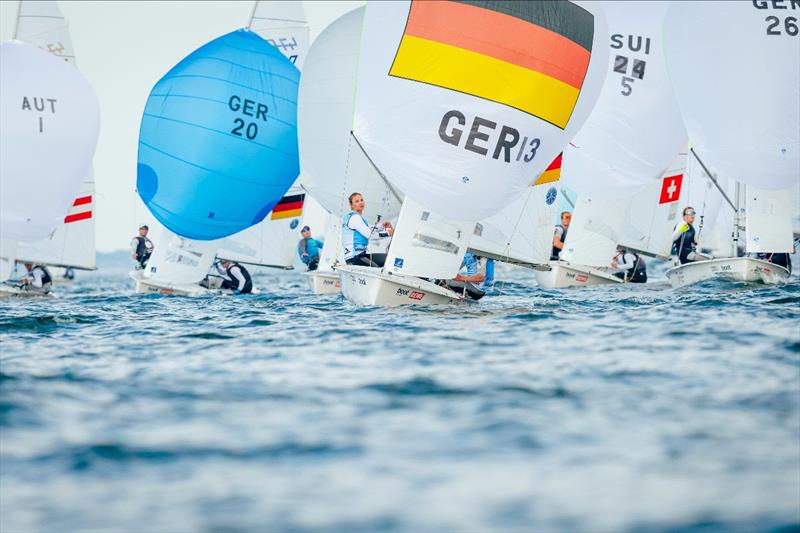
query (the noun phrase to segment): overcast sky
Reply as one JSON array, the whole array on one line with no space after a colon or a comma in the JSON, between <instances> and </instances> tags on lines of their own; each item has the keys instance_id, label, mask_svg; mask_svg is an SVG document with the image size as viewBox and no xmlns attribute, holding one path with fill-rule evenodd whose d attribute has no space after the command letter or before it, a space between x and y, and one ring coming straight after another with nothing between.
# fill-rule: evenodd
<instances>
[{"instance_id":1,"label":"overcast sky","mask_svg":"<svg viewBox=\"0 0 800 533\"><path fill-rule=\"evenodd\" d=\"M95 206L97 241L97 250L101 252L127 248L140 222L154 223L153 218L135 192L138 131L143 108L152 86L170 68L195 49L213 39L238 28L246 26L255 2L251 1L140 1L59 1L59 6L68 22L79 68L92 84L99 98L101 109L101 133L94 161L96 181L96 199ZM311 29L312 39L340 15L364 3L360 1L303 1ZM1 1L0 6L0 41L12 38L18 5L16 1Z\"/></svg>"}]
</instances>

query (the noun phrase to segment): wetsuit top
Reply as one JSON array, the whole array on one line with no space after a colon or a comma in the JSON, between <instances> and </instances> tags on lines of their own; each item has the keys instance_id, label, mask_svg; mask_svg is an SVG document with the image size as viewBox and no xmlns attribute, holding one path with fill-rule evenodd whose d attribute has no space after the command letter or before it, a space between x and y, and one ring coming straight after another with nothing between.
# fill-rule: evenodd
<instances>
[{"instance_id":1,"label":"wetsuit top","mask_svg":"<svg viewBox=\"0 0 800 533\"><path fill-rule=\"evenodd\" d=\"M483 283L480 288L485 292L489 291L493 286L494 282L495 259L487 259L485 267L485 278Z\"/></svg>"},{"instance_id":2,"label":"wetsuit top","mask_svg":"<svg viewBox=\"0 0 800 533\"><path fill-rule=\"evenodd\" d=\"M678 255L681 264L682 264L688 261L687 255L694 252L696 248L696 232L693 226L686 222L682 222L676 225L672 236L673 240L673 252ZM684 225L688 226L688 230L681 231Z\"/></svg>"},{"instance_id":3,"label":"wetsuit top","mask_svg":"<svg viewBox=\"0 0 800 533\"><path fill-rule=\"evenodd\" d=\"M37 288L47 288L52 283L52 279L48 270L44 267L40 265L36 265L26 275L31 281L30 286Z\"/></svg>"},{"instance_id":4,"label":"wetsuit top","mask_svg":"<svg viewBox=\"0 0 800 533\"><path fill-rule=\"evenodd\" d=\"M559 223L555 228L554 236L558 236L562 243L564 243L567 237L568 229ZM559 259L560 254L561 250L554 246L553 245L551 253L551 259L554 260Z\"/></svg>"},{"instance_id":5,"label":"wetsuit top","mask_svg":"<svg viewBox=\"0 0 800 533\"><path fill-rule=\"evenodd\" d=\"M371 228L367 223L363 216L353 211L343 217L342 228L342 245L344 252L344 259L348 260L365 253L369 242L370 237L375 228Z\"/></svg>"},{"instance_id":6,"label":"wetsuit top","mask_svg":"<svg viewBox=\"0 0 800 533\"><path fill-rule=\"evenodd\" d=\"M132 242L132 248L134 248L136 259L141 262L145 258L149 257L152 253L153 249L153 243L149 238L141 236L135 236Z\"/></svg>"},{"instance_id":7,"label":"wetsuit top","mask_svg":"<svg viewBox=\"0 0 800 533\"><path fill-rule=\"evenodd\" d=\"M252 291L252 280L248 271L244 267L234 262L226 271L227 274L230 279L235 285L234 290L237 290L242 293L248 293Z\"/></svg>"},{"instance_id":8,"label":"wetsuit top","mask_svg":"<svg viewBox=\"0 0 800 533\"><path fill-rule=\"evenodd\" d=\"M315 257L318 257L320 253L319 250L323 248L324 244L322 241L310 237L308 238L302 238L298 244L298 253L302 259L309 260ZM303 252L307 253L308 257L303 257Z\"/></svg>"},{"instance_id":9,"label":"wetsuit top","mask_svg":"<svg viewBox=\"0 0 800 533\"><path fill-rule=\"evenodd\" d=\"M642 278L646 279L646 261L637 254L630 252L626 252L623 254L618 254L616 258L617 262L617 268L626 273L626 279L631 280L638 280Z\"/></svg>"}]
</instances>

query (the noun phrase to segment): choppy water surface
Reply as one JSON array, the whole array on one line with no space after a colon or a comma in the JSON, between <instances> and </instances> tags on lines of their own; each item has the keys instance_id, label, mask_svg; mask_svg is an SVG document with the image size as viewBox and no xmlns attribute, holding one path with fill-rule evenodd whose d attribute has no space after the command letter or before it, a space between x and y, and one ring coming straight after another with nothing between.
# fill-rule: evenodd
<instances>
[{"instance_id":1,"label":"choppy water surface","mask_svg":"<svg viewBox=\"0 0 800 533\"><path fill-rule=\"evenodd\" d=\"M299 274L264 272L257 279L266 292L257 296L198 299L135 296L124 272L87 274L52 300L0 301L0 530L124 530L551 530L778 530L800 528L800 280L768 289L714 281L688 290L631 287L559 292L537 289L530 271L516 270L501 276L503 294L474 304L444 308L358 309L336 297L314 297Z\"/></svg>"}]
</instances>

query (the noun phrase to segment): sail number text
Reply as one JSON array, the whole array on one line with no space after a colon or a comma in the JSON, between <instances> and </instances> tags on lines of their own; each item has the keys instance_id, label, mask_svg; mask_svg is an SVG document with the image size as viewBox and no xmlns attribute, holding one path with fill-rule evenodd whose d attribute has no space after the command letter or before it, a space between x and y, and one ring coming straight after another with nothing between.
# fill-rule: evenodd
<instances>
[{"instance_id":1,"label":"sail number text","mask_svg":"<svg viewBox=\"0 0 800 533\"><path fill-rule=\"evenodd\" d=\"M42 134L44 131L44 127L43 114L56 114L56 107L57 99L41 97L31 97L23 96L21 107L22 111L30 111L39 114L38 119L38 131Z\"/></svg>"},{"instance_id":2,"label":"sail number text","mask_svg":"<svg viewBox=\"0 0 800 533\"><path fill-rule=\"evenodd\" d=\"M234 118L234 127L231 131L232 134L252 140L256 138L258 134L258 125L256 121L260 119L266 122L267 118L268 106L258 102L235 95L229 98L229 107L231 111L238 112L248 117L254 117L254 121L247 121L240 117Z\"/></svg>"},{"instance_id":3,"label":"sail number text","mask_svg":"<svg viewBox=\"0 0 800 533\"><path fill-rule=\"evenodd\" d=\"M506 125L500 125L500 132L496 133L498 124L491 120L476 116L473 118L471 126L466 136L464 127L467 123L466 117L461 111L451 110L445 113L441 120L438 133L442 141L459 147L464 138L464 149L484 156L488 156L490 148L492 148L491 158L498 159L502 158L508 164L513 157L517 161L529 162L533 160L541 143L539 138L522 137L517 129ZM494 144L493 148L487 145L487 141Z\"/></svg>"},{"instance_id":4,"label":"sail number text","mask_svg":"<svg viewBox=\"0 0 800 533\"><path fill-rule=\"evenodd\" d=\"M791 16L781 17L782 13L776 13L765 17L767 35L781 35L798 36L800 29L797 16ZM800 10L800 0L753 0L752 3L755 8L761 10L767 10L769 9L777 11L782 10Z\"/></svg>"}]
</instances>

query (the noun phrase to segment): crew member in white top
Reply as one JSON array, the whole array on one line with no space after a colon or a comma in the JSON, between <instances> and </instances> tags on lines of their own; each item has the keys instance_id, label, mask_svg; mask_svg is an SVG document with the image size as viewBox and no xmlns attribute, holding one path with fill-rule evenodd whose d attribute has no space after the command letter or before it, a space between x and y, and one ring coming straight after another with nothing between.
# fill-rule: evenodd
<instances>
[{"instance_id":1,"label":"crew member in white top","mask_svg":"<svg viewBox=\"0 0 800 533\"><path fill-rule=\"evenodd\" d=\"M342 220L342 244L344 252L344 257L347 264L354 265L377 267L381 267L385 264L386 254L367 254L367 248L370 238L376 231L380 237L393 235L394 229L390 221L385 221L379 226L370 226L362 215L365 205L364 197L359 192L354 192L348 197L351 210Z\"/></svg>"},{"instance_id":2,"label":"crew member in white top","mask_svg":"<svg viewBox=\"0 0 800 533\"><path fill-rule=\"evenodd\" d=\"M52 279L48 270L43 265L34 265L27 261L24 265L27 271L27 274L19 280L21 287L26 290L45 294L49 293L52 287Z\"/></svg>"},{"instance_id":3,"label":"crew member in white top","mask_svg":"<svg viewBox=\"0 0 800 533\"><path fill-rule=\"evenodd\" d=\"M646 265L645 261L637 254L628 250L622 246L618 246L616 255L612 260L611 267L619 272L614 272L614 276L631 283L647 283Z\"/></svg>"}]
</instances>

